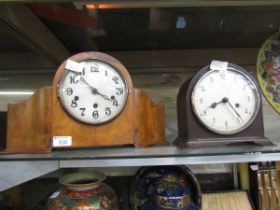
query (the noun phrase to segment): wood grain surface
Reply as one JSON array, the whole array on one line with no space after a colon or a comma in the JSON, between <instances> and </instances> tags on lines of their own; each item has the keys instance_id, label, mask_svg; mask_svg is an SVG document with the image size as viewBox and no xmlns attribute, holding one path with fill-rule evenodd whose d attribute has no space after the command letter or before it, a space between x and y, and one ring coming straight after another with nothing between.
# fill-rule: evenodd
<instances>
[{"instance_id":1,"label":"wood grain surface","mask_svg":"<svg viewBox=\"0 0 280 210\"><path fill-rule=\"evenodd\" d=\"M156 103L152 102L148 96L142 91L138 89L134 89L134 105L135 103L134 110L134 119L136 131L135 136L135 146L140 147L151 145L166 144L165 140L164 111L164 103Z\"/></svg>"},{"instance_id":2,"label":"wood grain surface","mask_svg":"<svg viewBox=\"0 0 280 210\"><path fill-rule=\"evenodd\" d=\"M62 106L57 92L60 80L65 70L65 62L58 68L51 87L44 87L35 92L35 94L24 102L8 106L7 136L6 147L1 153L37 153L50 152L52 145L52 138L55 136L70 136L72 139L71 145L67 148L79 148L98 147L122 145L133 145L140 147L157 144L165 144L164 107L162 103L153 103L149 97L140 90L134 89L130 75L124 66L118 61L112 57L103 53L89 52L87 53L82 53L72 56L70 59L78 62L90 59L98 59L109 63L115 67L122 75L127 84L128 90L128 95L126 105L120 114L114 119L106 123L98 125L91 125L79 122L73 118L66 112Z\"/></svg>"},{"instance_id":3,"label":"wood grain surface","mask_svg":"<svg viewBox=\"0 0 280 210\"><path fill-rule=\"evenodd\" d=\"M147 146L147 145L159 143L165 140L164 136L164 114L163 105L157 105L152 103L148 97L134 90L131 78L126 68L117 60L110 56L101 53L91 52L77 54L69 58L70 59L79 62L90 59L98 59L113 65L122 75L127 84L128 90L128 96L125 108L121 112L118 117L107 123L95 126L84 124L79 122L66 113L61 104L57 94L57 87L61 77L65 70L65 62L59 67L54 79L52 86L52 121L51 136L72 136L72 148L85 147L91 147L135 144L138 146ZM153 119L158 117L154 115L159 115L157 123L154 123ZM154 118L145 117L143 116L150 114Z\"/></svg>"},{"instance_id":4,"label":"wood grain surface","mask_svg":"<svg viewBox=\"0 0 280 210\"><path fill-rule=\"evenodd\" d=\"M8 108L7 127L7 139L6 146L5 150L1 151L0 153L45 153L51 151L50 133L51 117L51 87L44 87L35 92L35 94L24 102L17 104L9 104Z\"/></svg>"}]
</instances>

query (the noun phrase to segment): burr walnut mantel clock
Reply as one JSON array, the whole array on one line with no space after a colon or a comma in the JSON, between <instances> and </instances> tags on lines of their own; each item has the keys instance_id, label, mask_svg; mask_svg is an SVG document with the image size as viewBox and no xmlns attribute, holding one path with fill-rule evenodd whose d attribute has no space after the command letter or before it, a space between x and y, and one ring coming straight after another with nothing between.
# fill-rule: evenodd
<instances>
[{"instance_id":1,"label":"burr walnut mantel clock","mask_svg":"<svg viewBox=\"0 0 280 210\"><path fill-rule=\"evenodd\" d=\"M164 108L162 103L153 103L145 93L133 87L131 78L126 68L116 59L106 54L98 52L86 52L74 55L61 64L56 73L51 87L44 87L36 91L34 95L26 101L22 103L13 105L9 105L8 110L7 140L5 149L2 153L30 152L31 153L50 152L52 148L78 148L111 146L132 144L138 147L165 143L164 124Z\"/></svg>"},{"instance_id":2,"label":"burr walnut mantel clock","mask_svg":"<svg viewBox=\"0 0 280 210\"><path fill-rule=\"evenodd\" d=\"M231 63L218 61L212 61L211 65L205 67L201 70L192 78L183 84L177 96L178 128L178 137L176 142L180 145L196 146L220 143L229 143L252 142L260 144L271 144L269 140L264 137L263 122L261 104L261 97L258 85L254 78L245 70L239 66Z\"/></svg>"}]
</instances>

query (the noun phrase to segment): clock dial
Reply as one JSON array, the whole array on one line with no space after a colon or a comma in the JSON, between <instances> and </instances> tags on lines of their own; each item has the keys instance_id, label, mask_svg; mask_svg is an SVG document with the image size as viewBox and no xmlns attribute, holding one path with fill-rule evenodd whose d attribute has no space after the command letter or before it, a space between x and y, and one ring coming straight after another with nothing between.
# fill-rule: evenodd
<instances>
[{"instance_id":1,"label":"clock dial","mask_svg":"<svg viewBox=\"0 0 280 210\"><path fill-rule=\"evenodd\" d=\"M194 113L203 125L210 130L220 134L232 134L240 132L249 126L255 118L260 105L260 97L254 82L246 75L242 72L236 69L228 68L228 70L221 71L217 70L210 70L199 79L193 90L191 99Z\"/></svg>"},{"instance_id":2,"label":"clock dial","mask_svg":"<svg viewBox=\"0 0 280 210\"><path fill-rule=\"evenodd\" d=\"M59 94L61 102L63 106L69 114L79 121L90 124L99 124L107 122L115 118L123 109L127 100L128 90L126 82L122 76L115 67L103 61L97 60L87 60L79 63L79 66L82 67L80 71L66 69L59 85Z\"/></svg>"}]
</instances>

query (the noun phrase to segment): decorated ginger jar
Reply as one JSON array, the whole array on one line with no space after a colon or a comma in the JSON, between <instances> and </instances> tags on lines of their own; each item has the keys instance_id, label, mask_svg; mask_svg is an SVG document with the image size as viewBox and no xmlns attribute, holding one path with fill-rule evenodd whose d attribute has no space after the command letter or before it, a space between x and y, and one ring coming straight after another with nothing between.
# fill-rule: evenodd
<instances>
[{"instance_id":1,"label":"decorated ginger jar","mask_svg":"<svg viewBox=\"0 0 280 210\"><path fill-rule=\"evenodd\" d=\"M187 188L180 184L175 182L162 182L157 184L156 184L154 193L152 194L150 198L144 205L142 209L143 210L197 210L200 208L194 204L193 203L191 199L188 191Z\"/></svg>"},{"instance_id":2,"label":"decorated ginger jar","mask_svg":"<svg viewBox=\"0 0 280 210\"><path fill-rule=\"evenodd\" d=\"M50 197L47 205L46 210L118 210L119 206L117 197L113 189L108 185L102 182L106 178L104 174L95 172L78 172L61 177L59 180L62 186L59 190L53 193Z\"/></svg>"},{"instance_id":3,"label":"decorated ginger jar","mask_svg":"<svg viewBox=\"0 0 280 210\"><path fill-rule=\"evenodd\" d=\"M183 191L186 190L185 197L189 199L193 205L197 207L196 209L200 209L201 205L201 192L199 183L194 174L185 166L155 166L151 167L143 167L138 170L135 176L131 186L130 191L129 202L131 210L142 210L145 204L145 210L149 209L147 205L155 208L149 208L154 210L163 209L155 205L154 199L155 195L158 195L160 189L165 189L164 186L171 186L169 185L163 185L160 183L173 183L176 188L168 187L169 194L176 191L175 189ZM163 190L161 193L168 192ZM177 186L182 186L183 188L179 187ZM192 210L191 208L187 210Z\"/></svg>"}]
</instances>

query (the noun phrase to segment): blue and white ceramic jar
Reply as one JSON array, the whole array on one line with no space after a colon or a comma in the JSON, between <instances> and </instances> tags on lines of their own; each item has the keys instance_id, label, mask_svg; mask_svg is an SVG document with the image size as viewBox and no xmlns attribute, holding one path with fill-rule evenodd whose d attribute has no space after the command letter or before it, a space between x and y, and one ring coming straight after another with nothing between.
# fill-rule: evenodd
<instances>
[{"instance_id":1,"label":"blue and white ceramic jar","mask_svg":"<svg viewBox=\"0 0 280 210\"><path fill-rule=\"evenodd\" d=\"M156 204L155 200L159 200L161 197L163 202L164 197L169 197L166 201L171 202L177 202L169 198L175 198L177 196L181 197L185 201L190 199L190 206L181 205L181 209L188 210L200 209L201 205L201 192L199 184L195 176L187 167L183 166L157 166L155 167L143 167L138 170L135 176L131 186L130 191L129 202L131 210L143 210L143 206L148 209L163 210L162 205ZM174 197L164 194L168 185L168 190L170 195L172 194ZM163 183L174 183L170 188L170 184L161 184ZM192 205L196 208L191 208Z\"/></svg>"},{"instance_id":2,"label":"blue and white ceramic jar","mask_svg":"<svg viewBox=\"0 0 280 210\"><path fill-rule=\"evenodd\" d=\"M151 195L151 199L146 202L143 207L142 210L198 210L199 208L195 205L193 203L191 199L188 191L187 188L180 184L175 182L160 182L162 183L158 183L155 187L155 190L152 196Z\"/></svg>"}]
</instances>

